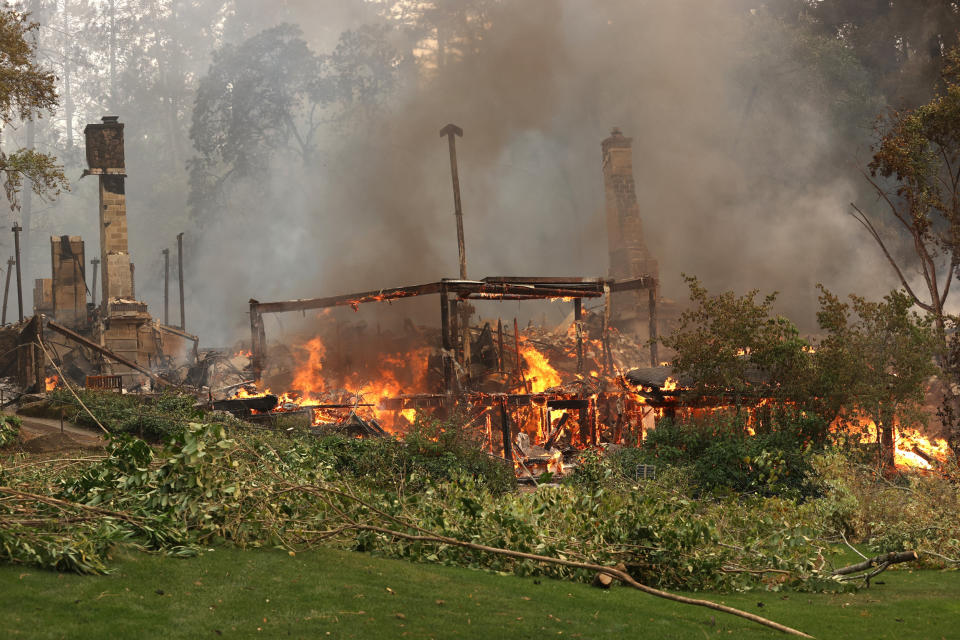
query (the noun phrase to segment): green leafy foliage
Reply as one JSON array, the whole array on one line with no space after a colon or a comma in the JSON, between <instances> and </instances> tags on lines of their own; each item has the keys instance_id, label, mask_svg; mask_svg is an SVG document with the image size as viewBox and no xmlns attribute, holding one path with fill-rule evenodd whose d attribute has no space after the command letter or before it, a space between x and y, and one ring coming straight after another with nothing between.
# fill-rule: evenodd
<instances>
[{"instance_id":1,"label":"green leafy foliage","mask_svg":"<svg viewBox=\"0 0 960 640\"><path fill-rule=\"evenodd\" d=\"M756 423L755 434L749 434L746 413L718 412L700 420L678 422L667 419L660 421L656 429L649 432L643 448L630 458L650 464L677 466L688 468L694 493L757 493L763 495L810 495L814 490L809 481L811 452L823 447L826 440L827 425L817 417L786 409L774 411L765 421Z\"/></svg>"},{"instance_id":2,"label":"green leafy foliage","mask_svg":"<svg viewBox=\"0 0 960 640\"><path fill-rule=\"evenodd\" d=\"M56 78L53 72L37 64L35 32L40 28L38 24L29 22L28 15L5 6L0 9L0 123L6 124L16 117L22 121L39 116L46 111L52 111L58 104L55 84ZM0 151L0 176L5 195L13 210L19 207L18 195L25 179L29 179L33 193L55 197L68 185L62 168L53 156L30 149L21 148L10 151Z\"/></svg>"},{"instance_id":3,"label":"green leafy foliage","mask_svg":"<svg viewBox=\"0 0 960 640\"><path fill-rule=\"evenodd\" d=\"M786 318L772 314L777 294L773 292L757 302L757 289L739 297L730 291L711 296L695 277L685 276L689 287L692 308L682 313L678 328L663 340L664 345L675 352L673 366L678 376L693 383L701 394L733 394L735 402L762 395L785 401L796 402L807 397L806 391L814 374L808 352L810 344L801 338L795 325Z\"/></svg>"},{"instance_id":4,"label":"green leafy foliage","mask_svg":"<svg viewBox=\"0 0 960 640\"><path fill-rule=\"evenodd\" d=\"M79 398L111 433L134 435L154 442L158 442L180 431L187 423L201 419L203 412L196 408L196 398L187 395L163 394L147 399L137 396L91 390L78 390ZM51 407L54 412L62 411L65 419L83 426L99 429L96 423L70 392L63 389L57 389L50 394Z\"/></svg>"},{"instance_id":5,"label":"green leafy foliage","mask_svg":"<svg viewBox=\"0 0 960 640\"><path fill-rule=\"evenodd\" d=\"M0 448L2 448L19 443L21 439L20 430L22 423L20 417L3 414L0 414Z\"/></svg>"},{"instance_id":6,"label":"green leafy foliage","mask_svg":"<svg viewBox=\"0 0 960 640\"><path fill-rule=\"evenodd\" d=\"M818 385L811 392L823 405L822 413L826 415L853 414L871 418L881 429L883 465L890 470L894 463L894 425L915 422L922 418L922 407L927 379L937 372L934 360L938 342L930 317L921 317L910 309L915 305L909 296L901 292L891 292L880 302L872 302L851 294L849 303L844 303L821 285L819 324L825 333L814 356L820 375Z\"/></svg>"},{"instance_id":7,"label":"green leafy foliage","mask_svg":"<svg viewBox=\"0 0 960 640\"><path fill-rule=\"evenodd\" d=\"M610 461L592 453L583 460L584 475L560 486L542 486L535 492L502 492L485 476L444 463L436 468L412 461L424 453L409 443L394 443L390 459L366 443L354 449L343 440L226 429L223 424L190 423L174 434L157 450L126 434L113 438L104 457L80 465L52 466L52 472L38 473L36 465L5 466L0 495L0 560L84 573L106 571L109 551L120 544L182 556L194 554L200 545L230 544L242 547L279 547L293 551L322 543L413 560L586 581L594 576L579 569L486 553L442 542L397 538L388 531L434 535L523 552L623 566L640 581L663 588L736 590L793 588L842 589L824 559L829 545L821 533L840 521L877 542L890 541L897 528L869 521L859 493L843 502L843 479L849 476L866 483L848 463L836 463L835 482L817 485L824 495L802 503L783 497L748 496L696 499L681 489L696 485L696 469L669 468L656 480L633 484L616 475ZM753 482L762 488L785 483L790 460L769 453L766 460L758 453ZM393 473L374 472L360 463L366 445L378 465L393 465ZM916 538L904 536L897 544L904 546Z\"/></svg>"},{"instance_id":8,"label":"green leafy foliage","mask_svg":"<svg viewBox=\"0 0 960 640\"><path fill-rule=\"evenodd\" d=\"M920 416L927 380L938 371L935 362L940 336L931 313L921 316L913 310L915 302L909 294L895 290L876 303L852 294L846 303L820 285L820 308L817 317L823 336L817 341L803 339L791 321L773 314L774 293L757 303L757 290L738 297L732 291L711 296L695 278L687 278L694 307L682 314L679 327L662 342L676 352L672 363L679 378L691 386L696 398L706 398L709 405L745 406L758 416L760 428L772 423L766 418L771 413L815 416L821 425L815 429L821 442L827 425L842 417L872 419L884 432L884 467L893 468L893 425L911 422Z\"/></svg>"}]
</instances>

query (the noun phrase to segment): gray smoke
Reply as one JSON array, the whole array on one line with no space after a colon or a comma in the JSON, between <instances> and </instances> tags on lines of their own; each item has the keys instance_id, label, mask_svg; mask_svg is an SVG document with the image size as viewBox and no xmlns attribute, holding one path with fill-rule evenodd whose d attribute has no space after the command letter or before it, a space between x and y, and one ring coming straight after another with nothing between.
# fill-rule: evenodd
<instances>
[{"instance_id":1,"label":"gray smoke","mask_svg":"<svg viewBox=\"0 0 960 640\"><path fill-rule=\"evenodd\" d=\"M188 323L207 343L224 344L247 334L246 301L322 296L424 282L457 275L457 257L447 147L437 131L449 121L465 129L458 146L470 275L605 275L608 269L599 142L617 125L634 140L634 169L648 245L659 260L663 295L682 301L687 296L679 273L698 275L710 290L781 290L781 310L811 329L818 281L837 291L876 296L897 285L879 253L846 212L849 201L862 198L855 168L863 160L870 120L838 125L835 100L813 63L793 54L790 29L734 1L705 3L693 0L600 1L546 0L535 4L518 1L490 3L490 28L474 53L403 85L376 116L322 132L320 166L307 172L285 157L257 180L269 181L276 196L259 202L243 184L234 186L230 207L193 238L190 257ZM288 3L263 19L299 21L312 47L331 49L333 32L371 19L368 11L332 11L337 3ZM435 301L365 312L372 322L393 314L432 318ZM505 305L481 313L517 316L517 305Z\"/></svg>"}]
</instances>

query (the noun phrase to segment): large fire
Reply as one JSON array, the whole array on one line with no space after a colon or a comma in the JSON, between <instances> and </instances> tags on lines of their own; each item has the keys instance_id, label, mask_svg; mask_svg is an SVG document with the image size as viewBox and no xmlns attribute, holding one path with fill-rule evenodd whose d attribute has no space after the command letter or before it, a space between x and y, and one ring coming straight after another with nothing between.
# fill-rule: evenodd
<instances>
[{"instance_id":1,"label":"large fire","mask_svg":"<svg viewBox=\"0 0 960 640\"><path fill-rule=\"evenodd\" d=\"M311 410L313 425L341 422L352 412L365 420L376 420L388 431L395 431L404 425L400 422L412 423L416 418L414 410L396 412L383 410L380 405L384 399L419 392L424 388L430 350L426 348L415 348L403 353L382 353L378 355L375 371L352 371L337 375L330 371L327 363L330 357L329 350L322 337L314 337L303 344L295 353L295 368L290 389L276 394L279 400L275 413ZM235 398L261 397L274 393L268 388L255 391L241 387L235 394Z\"/></svg>"},{"instance_id":2,"label":"large fire","mask_svg":"<svg viewBox=\"0 0 960 640\"><path fill-rule=\"evenodd\" d=\"M478 373L453 362L459 411L466 411L471 428L475 429L491 453L510 455L526 464L521 468L562 473L577 450L607 442L638 447L669 405L684 415L699 415L725 407L685 407L680 399L687 390L672 376L646 394L627 384L621 372L623 365L610 356L609 345L601 340L591 339L577 331L554 335L549 343L522 334L503 342L508 347L494 359L494 370ZM339 425L356 416L389 433L400 433L416 422L421 411L434 416L444 395L441 381L442 361L437 349L427 345L431 340L421 340L419 345L382 345L374 341L366 353L356 354L355 345L343 347L338 330L335 338L317 335L291 350L292 368L283 384L288 390L276 394L279 400L275 412L309 411L312 425ZM897 426L894 439L896 467L902 470L934 470L949 457L949 447L944 439L930 438L913 428ZM833 423L833 432L849 434L862 444L876 443L880 435L870 419L845 419ZM506 406L507 398L515 398L507 411L513 442L503 444L500 405ZM262 397L271 391L240 387L234 398ZM484 384L496 380L499 392ZM746 428L753 435L755 425L751 423ZM540 349L539 344L550 344L549 349Z\"/></svg>"},{"instance_id":3,"label":"large fire","mask_svg":"<svg viewBox=\"0 0 960 640\"><path fill-rule=\"evenodd\" d=\"M897 424L893 430L894 464L898 470L909 470L932 471L949 459L950 451L949 446L945 439L928 437L915 428L907 427ZM874 421L865 417L839 418L830 426L834 432L845 433L865 445L877 445L880 440L880 431Z\"/></svg>"}]
</instances>

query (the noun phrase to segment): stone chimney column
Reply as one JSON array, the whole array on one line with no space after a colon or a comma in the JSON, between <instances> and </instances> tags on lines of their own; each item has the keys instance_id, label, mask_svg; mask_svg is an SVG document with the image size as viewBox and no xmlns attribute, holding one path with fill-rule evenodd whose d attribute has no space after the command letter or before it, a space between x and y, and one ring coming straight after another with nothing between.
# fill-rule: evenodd
<instances>
[{"instance_id":1,"label":"stone chimney column","mask_svg":"<svg viewBox=\"0 0 960 640\"><path fill-rule=\"evenodd\" d=\"M610 264L610 277L617 279L633 278L643 275L651 275L658 279L658 263L651 256L646 245L634 181L632 162L632 139L624 136L618 128L614 128L610 136L602 141L603 169Z\"/></svg>"},{"instance_id":2,"label":"stone chimney column","mask_svg":"<svg viewBox=\"0 0 960 640\"><path fill-rule=\"evenodd\" d=\"M637 197L632 164L632 139L624 136L618 128L614 128L609 137L602 141L602 165L605 193L605 208L607 224L610 267L609 276L615 280L631 279L646 275L651 276L658 282L659 278L657 261L652 257L646 245ZM651 317L658 295L657 290L649 291L633 291L611 294L611 323L620 330L654 339L658 332L656 316ZM656 361L656 352L654 348L651 357Z\"/></svg>"},{"instance_id":3,"label":"stone chimney column","mask_svg":"<svg viewBox=\"0 0 960 640\"><path fill-rule=\"evenodd\" d=\"M102 300L105 304L116 299L131 299L133 295L133 286L128 248L128 237L125 195L125 170L123 124L119 122L117 116L103 116L101 124L90 124L85 127L86 152L89 169L86 174L99 176L99 210L100 232Z\"/></svg>"}]
</instances>

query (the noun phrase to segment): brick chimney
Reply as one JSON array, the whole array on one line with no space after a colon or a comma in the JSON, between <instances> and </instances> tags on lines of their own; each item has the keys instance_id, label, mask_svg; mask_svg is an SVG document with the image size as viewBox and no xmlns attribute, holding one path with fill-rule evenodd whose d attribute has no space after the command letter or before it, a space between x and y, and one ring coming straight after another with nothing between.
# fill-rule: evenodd
<instances>
[{"instance_id":1,"label":"brick chimney","mask_svg":"<svg viewBox=\"0 0 960 640\"><path fill-rule=\"evenodd\" d=\"M617 279L633 278L642 275L651 275L658 279L658 262L651 257L646 245L636 192L632 164L632 139L624 136L618 128L614 128L610 136L602 141L603 168L611 277Z\"/></svg>"},{"instance_id":2,"label":"brick chimney","mask_svg":"<svg viewBox=\"0 0 960 640\"><path fill-rule=\"evenodd\" d=\"M103 116L101 124L90 124L85 127L86 153L89 168L85 175L97 175L99 179L99 206L102 294L104 304L117 299L130 299L134 296L131 274L125 198L124 124L119 122L118 116Z\"/></svg>"},{"instance_id":3,"label":"brick chimney","mask_svg":"<svg viewBox=\"0 0 960 640\"><path fill-rule=\"evenodd\" d=\"M624 136L618 128L613 128L610 136L602 142L602 164L605 192L605 207L607 223L610 266L609 277L619 280L636 278L644 275L651 276L659 282L658 264L647 249L636 193L632 163L632 139ZM656 318L650 318L653 303L659 296L658 290L648 291L630 291L611 294L611 325L622 331L653 339L660 331L654 326L660 324ZM656 361L656 349L651 352L652 359Z\"/></svg>"}]
</instances>

